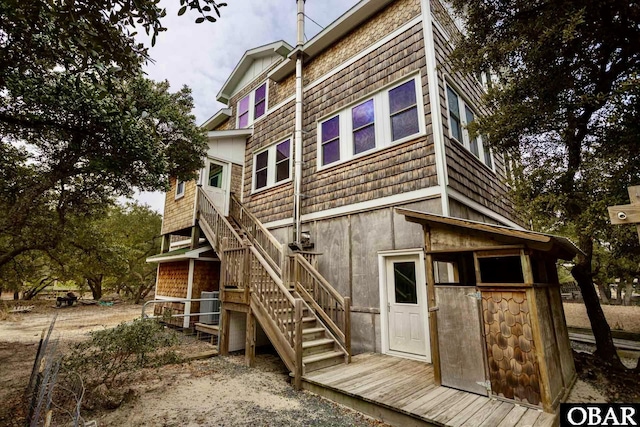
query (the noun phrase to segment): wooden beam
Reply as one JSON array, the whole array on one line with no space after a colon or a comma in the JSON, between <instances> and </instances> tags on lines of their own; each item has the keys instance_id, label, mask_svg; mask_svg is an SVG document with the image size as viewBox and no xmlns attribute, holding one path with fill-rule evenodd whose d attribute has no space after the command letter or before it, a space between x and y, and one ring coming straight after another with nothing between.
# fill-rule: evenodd
<instances>
[{"instance_id":1,"label":"wooden beam","mask_svg":"<svg viewBox=\"0 0 640 427\"><path fill-rule=\"evenodd\" d=\"M219 348L221 356L225 356L229 354L229 343L230 321L230 312L224 308L221 310L220 329Z\"/></svg>"},{"instance_id":2,"label":"wooden beam","mask_svg":"<svg viewBox=\"0 0 640 427\"><path fill-rule=\"evenodd\" d=\"M430 253L432 249L431 244L431 231L428 225L423 224L425 247L425 251L428 255L425 255L425 274L427 285L427 294L429 314L428 313L429 324L430 346L431 348L432 362L434 370L434 382L437 386L441 386L441 367L437 326L437 308L435 288L435 281L433 261L433 257Z\"/></svg>"},{"instance_id":3,"label":"wooden beam","mask_svg":"<svg viewBox=\"0 0 640 427\"><path fill-rule=\"evenodd\" d=\"M525 245L497 245L495 246L467 247L457 247L441 248L429 251L428 253L436 255L439 254L454 253L458 253L480 251L491 251L508 250L512 249L517 250L525 248Z\"/></svg>"},{"instance_id":4,"label":"wooden beam","mask_svg":"<svg viewBox=\"0 0 640 427\"><path fill-rule=\"evenodd\" d=\"M612 225L633 224L640 223L640 203L633 203L635 204L621 205L608 207L609 214Z\"/></svg>"},{"instance_id":5,"label":"wooden beam","mask_svg":"<svg viewBox=\"0 0 640 427\"><path fill-rule=\"evenodd\" d=\"M256 327L255 318L250 309L246 315L246 329L245 352L245 362L246 366L250 367L254 367L255 363L256 337Z\"/></svg>"}]
</instances>

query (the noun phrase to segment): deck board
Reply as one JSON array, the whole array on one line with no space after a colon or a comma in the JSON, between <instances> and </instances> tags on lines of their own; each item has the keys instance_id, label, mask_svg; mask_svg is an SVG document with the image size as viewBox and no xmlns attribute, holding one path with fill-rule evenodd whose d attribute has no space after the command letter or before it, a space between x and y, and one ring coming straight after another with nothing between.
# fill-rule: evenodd
<instances>
[{"instance_id":1,"label":"deck board","mask_svg":"<svg viewBox=\"0 0 640 427\"><path fill-rule=\"evenodd\" d=\"M427 363L379 354L369 353L353 357L351 364L324 368L304 375L303 381L318 390L327 390L327 395L342 396L341 403L358 402L353 404L356 409L368 407L377 407L372 416L385 412L387 422L392 413L410 420L413 425L436 425L452 427L513 427L522 426L551 427L556 420L556 416L515 404L434 384L433 367Z\"/></svg>"}]
</instances>

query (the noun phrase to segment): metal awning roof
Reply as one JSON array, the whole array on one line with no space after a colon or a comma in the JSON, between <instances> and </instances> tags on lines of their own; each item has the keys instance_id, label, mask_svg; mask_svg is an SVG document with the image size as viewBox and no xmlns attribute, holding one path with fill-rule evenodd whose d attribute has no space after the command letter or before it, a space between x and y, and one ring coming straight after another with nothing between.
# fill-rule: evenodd
<instances>
[{"instance_id":1,"label":"metal awning roof","mask_svg":"<svg viewBox=\"0 0 640 427\"><path fill-rule=\"evenodd\" d=\"M440 215L401 208L396 208L397 213L405 216L407 221L427 225L432 228L441 228L458 229L461 234L481 234L491 238L498 243L507 244L522 244L535 249L547 252L553 252L558 258L569 260L582 252L572 241L564 237L548 234L524 230L520 230L509 227L484 223L465 219L446 217ZM469 251L474 250L470 246Z\"/></svg>"}]
</instances>

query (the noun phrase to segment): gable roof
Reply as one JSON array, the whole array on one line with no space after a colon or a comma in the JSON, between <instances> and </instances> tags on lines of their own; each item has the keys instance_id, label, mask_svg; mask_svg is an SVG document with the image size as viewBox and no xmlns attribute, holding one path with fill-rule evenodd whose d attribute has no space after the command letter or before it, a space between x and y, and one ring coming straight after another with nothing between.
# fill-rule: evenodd
<instances>
[{"instance_id":1,"label":"gable roof","mask_svg":"<svg viewBox=\"0 0 640 427\"><path fill-rule=\"evenodd\" d=\"M213 130L220 125L232 115L232 108L224 108L219 110L202 124L201 123L200 127L209 131Z\"/></svg>"},{"instance_id":2,"label":"gable roof","mask_svg":"<svg viewBox=\"0 0 640 427\"><path fill-rule=\"evenodd\" d=\"M396 208L397 213L405 216L405 220L437 228L455 228L465 234L481 234L489 236L498 242L513 244L523 244L542 251L551 252L561 259L570 260L582 251L575 244L565 237L531 231L514 229L510 227L483 223L471 220L449 217L402 208Z\"/></svg>"},{"instance_id":3,"label":"gable roof","mask_svg":"<svg viewBox=\"0 0 640 427\"><path fill-rule=\"evenodd\" d=\"M285 57L290 53L293 47L282 40L248 50L245 53L228 78L218 93L216 99L220 102L227 103L245 74L251 66L254 60L274 55L275 54Z\"/></svg>"},{"instance_id":4,"label":"gable roof","mask_svg":"<svg viewBox=\"0 0 640 427\"><path fill-rule=\"evenodd\" d=\"M310 40L303 45L302 50L307 60L316 56L387 5L393 2L393 0L362 0L338 18ZM295 58L300 49L296 48L288 54L288 59L273 70L268 76L277 83L295 71Z\"/></svg>"}]
</instances>

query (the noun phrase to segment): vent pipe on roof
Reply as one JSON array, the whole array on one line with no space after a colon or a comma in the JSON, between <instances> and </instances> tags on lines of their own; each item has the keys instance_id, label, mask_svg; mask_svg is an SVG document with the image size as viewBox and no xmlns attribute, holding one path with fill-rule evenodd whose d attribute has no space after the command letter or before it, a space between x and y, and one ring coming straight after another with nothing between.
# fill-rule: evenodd
<instances>
[{"instance_id":1,"label":"vent pipe on roof","mask_svg":"<svg viewBox=\"0 0 640 427\"><path fill-rule=\"evenodd\" d=\"M297 45L296 68L296 87L295 110L294 162L294 243L292 246L302 250L301 209L302 160L302 148L303 144L302 137L303 111L303 57L302 50L304 43L304 8L305 0L297 0Z\"/></svg>"}]
</instances>

